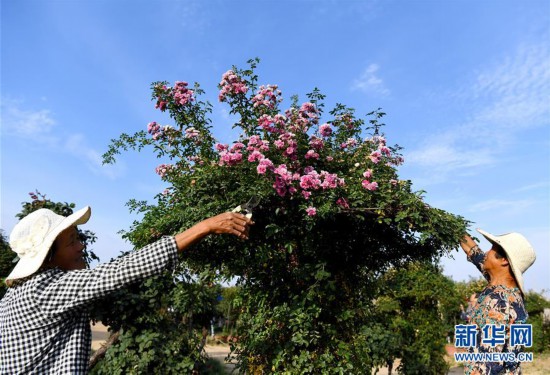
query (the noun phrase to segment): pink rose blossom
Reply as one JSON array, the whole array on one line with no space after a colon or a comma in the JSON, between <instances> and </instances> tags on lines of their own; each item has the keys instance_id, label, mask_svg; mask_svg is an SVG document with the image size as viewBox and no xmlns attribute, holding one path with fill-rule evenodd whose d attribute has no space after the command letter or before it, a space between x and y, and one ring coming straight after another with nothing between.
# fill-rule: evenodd
<instances>
[{"instance_id":1,"label":"pink rose blossom","mask_svg":"<svg viewBox=\"0 0 550 375\"><path fill-rule=\"evenodd\" d=\"M279 87L276 85L266 85L268 86L261 85L257 93L251 100L254 108L265 107L268 109L274 109L278 102L282 101L281 95L281 91L276 89Z\"/></svg>"},{"instance_id":2,"label":"pink rose blossom","mask_svg":"<svg viewBox=\"0 0 550 375\"><path fill-rule=\"evenodd\" d=\"M179 105L183 106L190 102L194 101L194 96L193 98L194 91L187 88L188 83L181 81L176 81L173 89L173 93L174 101Z\"/></svg>"},{"instance_id":3,"label":"pink rose blossom","mask_svg":"<svg viewBox=\"0 0 550 375\"><path fill-rule=\"evenodd\" d=\"M218 97L221 102L226 101L227 95L245 94L248 90L248 88L242 81L240 77L235 74L231 69L222 75L222 80L220 84L221 89Z\"/></svg>"},{"instance_id":4,"label":"pink rose blossom","mask_svg":"<svg viewBox=\"0 0 550 375\"><path fill-rule=\"evenodd\" d=\"M259 161L259 164L257 168L257 172L260 174L265 174L268 169L270 169L269 170L273 168L273 164L270 159L264 158Z\"/></svg>"},{"instance_id":5,"label":"pink rose blossom","mask_svg":"<svg viewBox=\"0 0 550 375\"><path fill-rule=\"evenodd\" d=\"M253 151L248 157L248 161L251 162L257 161L259 160L264 159L264 155L262 154L258 151Z\"/></svg>"},{"instance_id":6,"label":"pink rose blossom","mask_svg":"<svg viewBox=\"0 0 550 375\"><path fill-rule=\"evenodd\" d=\"M348 201L344 198L339 198L336 202L336 204L345 209L349 209L350 207Z\"/></svg>"},{"instance_id":7,"label":"pink rose blossom","mask_svg":"<svg viewBox=\"0 0 550 375\"><path fill-rule=\"evenodd\" d=\"M167 103L168 102L159 100L159 101L156 102L155 108L159 109L164 112L166 109Z\"/></svg>"},{"instance_id":8,"label":"pink rose blossom","mask_svg":"<svg viewBox=\"0 0 550 375\"><path fill-rule=\"evenodd\" d=\"M309 143L310 147L311 147L314 149L319 150L323 148L324 146L324 141L321 139L313 135L312 135L310 140Z\"/></svg>"},{"instance_id":9,"label":"pink rose blossom","mask_svg":"<svg viewBox=\"0 0 550 375\"><path fill-rule=\"evenodd\" d=\"M219 165L221 166L226 165L230 166L238 164L242 161L243 156L239 151L235 152L222 151L218 154L220 154L220 158Z\"/></svg>"},{"instance_id":10,"label":"pink rose blossom","mask_svg":"<svg viewBox=\"0 0 550 375\"><path fill-rule=\"evenodd\" d=\"M230 150L232 152L236 152L242 150L245 146L244 144L240 142L237 142L233 144Z\"/></svg>"},{"instance_id":11,"label":"pink rose blossom","mask_svg":"<svg viewBox=\"0 0 550 375\"><path fill-rule=\"evenodd\" d=\"M307 215L310 216L315 216L317 213L317 211L315 207L309 206L311 207L306 208Z\"/></svg>"},{"instance_id":12,"label":"pink rose blossom","mask_svg":"<svg viewBox=\"0 0 550 375\"><path fill-rule=\"evenodd\" d=\"M323 181L320 186L324 189L328 189L329 188L333 189L337 187L340 183L341 181L343 184L343 180L338 178L337 174L332 174L322 170L320 175L323 180Z\"/></svg>"},{"instance_id":13,"label":"pink rose blossom","mask_svg":"<svg viewBox=\"0 0 550 375\"><path fill-rule=\"evenodd\" d=\"M216 143L215 147L218 152L224 151L228 149L228 145L217 143Z\"/></svg>"},{"instance_id":14,"label":"pink rose blossom","mask_svg":"<svg viewBox=\"0 0 550 375\"><path fill-rule=\"evenodd\" d=\"M255 146L261 143L261 137L257 135L252 135L249 139L248 145L251 146Z\"/></svg>"},{"instance_id":15,"label":"pink rose blossom","mask_svg":"<svg viewBox=\"0 0 550 375\"><path fill-rule=\"evenodd\" d=\"M274 173L280 175L286 175L288 172L287 166L284 164L282 164L275 168Z\"/></svg>"},{"instance_id":16,"label":"pink rose blossom","mask_svg":"<svg viewBox=\"0 0 550 375\"><path fill-rule=\"evenodd\" d=\"M373 173L372 169L370 169L366 170L363 174L363 177L367 178L365 179L370 179L372 177L372 173Z\"/></svg>"},{"instance_id":17,"label":"pink rose blossom","mask_svg":"<svg viewBox=\"0 0 550 375\"><path fill-rule=\"evenodd\" d=\"M382 156L380 152L379 151L375 151L371 153L369 157L371 161L375 164L379 163L381 159Z\"/></svg>"},{"instance_id":18,"label":"pink rose blossom","mask_svg":"<svg viewBox=\"0 0 550 375\"><path fill-rule=\"evenodd\" d=\"M357 145L357 140L354 138L348 138L347 142L346 142L348 146L349 147L353 147Z\"/></svg>"},{"instance_id":19,"label":"pink rose blossom","mask_svg":"<svg viewBox=\"0 0 550 375\"><path fill-rule=\"evenodd\" d=\"M379 151L383 154L387 156L390 156L391 155L391 151L388 147L384 146L380 147L379 146Z\"/></svg>"},{"instance_id":20,"label":"pink rose blossom","mask_svg":"<svg viewBox=\"0 0 550 375\"><path fill-rule=\"evenodd\" d=\"M319 188L321 184L321 181L317 172L313 170L314 171L312 171L305 175L301 176L300 181L300 186L302 189L309 190L314 190Z\"/></svg>"},{"instance_id":21,"label":"pink rose blossom","mask_svg":"<svg viewBox=\"0 0 550 375\"><path fill-rule=\"evenodd\" d=\"M332 130L331 125L330 125L326 123L319 127L319 132L322 137L328 137L332 134Z\"/></svg>"},{"instance_id":22,"label":"pink rose blossom","mask_svg":"<svg viewBox=\"0 0 550 375\"><path fill-rule=\"evenodd\" d=\"M285 149L285 154L289 156L291 156L295 154L296 152L296 147L290 146L291 147L287 147L286 151Z\"/></svg>"},{"instance_id":23,"label":"pink rose blossom","mask_svg":"<svg viewBox=\"0 0 550 375\"><path fill-rule=\"evenodd\" d=\"M172 165L168 164L162 164L157 167L156 167L155 171L161 178L165 178L168 172L170 172L173 167Z\"/></svg>"},{"instance_id":24,"label":"pink rose blossom","mask_svg":"<svg viewBox=\"0 0 550 375\"><path fill-rule=\"evenodd\" d=\"M319 158L319 154L314 151L314 150L310 150L306 153L305 158L308 159L317 159Z\"/></svg>"},{"instance_id":25,"label":"pink rose blossom","mask_svg":"<svg viewBox=\"0 0 550 375\"><path fill-rule=\"evenodd\" d=\"M362 186L367 190L372 191L377 190L378 186L378 183L376 182L369 182L368 180L364 180L363 182L362 180Z\"/></svg>"},{"instance_id":26,"label":"pink rose blossom","mask_svg":"<svg viewBox=\"0 0 550 375\"><path fill-rule=\"evenodd\" d=\"M276 191L279 196L284 197L286 194L287 190L285 182L278 176L276 176L276 179L274 184L273 185Z\"/></svg>"},{"instance_id":27,"label":"pink rose blossom","mask_svg":"<svg viewBox=\"0 0 550 375\"><path fill-rule=\"evenodd\" d=\"M194 127L190 127L185 130L185 138L191 139L198 138L200 134L198 130L197 131Z\"/></svg>"}]
</instances>

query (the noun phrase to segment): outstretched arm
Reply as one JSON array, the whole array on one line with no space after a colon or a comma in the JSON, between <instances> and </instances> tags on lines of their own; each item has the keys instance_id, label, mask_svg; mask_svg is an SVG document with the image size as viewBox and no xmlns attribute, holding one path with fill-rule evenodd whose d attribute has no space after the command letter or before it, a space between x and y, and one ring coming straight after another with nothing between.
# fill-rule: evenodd
<instances>
[{"instance_id":1,"label":"outstretched arm","mask_svg":"<svg viewBox=\"0 0 550 375\"><path fill-rule=\"evenodd\" d=\"M52 315L61 314L75 309L93 300L103 296L125 285L162 272L175 263L177 259L176 251L181 252L210 234L231 234L243 239L248 238L248 228L253 222L242 214L228 212L209 218L198 223L173 237L167 236L139 250L131 252L124 256L89 270L78 270L66 272L45 272L30 281L37 284L33 301L37 302L43 314Z\"/></svg>"},{"instance_id":2,"label":"outstretched arm","mask_svg":"<svg viewBox=\"0 0 550 375\"><path fill-rule=\"evenodd\" d=\"M199 222L192 227L183 232L176 235L175 238L178 252L181 252L193 244L210 234L231 234L243 239L248 239L248 234L249 226L253 224L251 219L240 213L226 212Z\"/></svg>"}]
</instances>

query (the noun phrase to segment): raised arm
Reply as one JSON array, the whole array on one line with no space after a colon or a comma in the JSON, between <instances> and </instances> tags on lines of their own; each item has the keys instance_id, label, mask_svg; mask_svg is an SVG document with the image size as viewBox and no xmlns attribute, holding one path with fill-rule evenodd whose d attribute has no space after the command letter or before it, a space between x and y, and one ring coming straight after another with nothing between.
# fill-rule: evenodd
<instances>
[{"instance_id":1,"label":"raised arm","mask_svg":"<svg viewBox=\"0 0 550 375\"><path fill-rule=\"evenodd\" d=\"M483 265L485 260L486 255L479 247L476 243L471 237L471 236L466 233L461 241L460 245L464 251L467 256L468 261L474 264L487 280L491 280L488 274L484 269Z\"/></svg>"},{"instance_id":2,"label":"raised arm","mask_svg":"<svg viewBox=\"0 0 550 375\"><path fill-rule=\"evenodd\" d=\"M465 235L462 240L461 239L460 245L468 257L471 257L471 254L472 250L476 250L479 249L477 244L476 243L471 237L470 235L466 234Z\"/></svg>"}]
</instances>

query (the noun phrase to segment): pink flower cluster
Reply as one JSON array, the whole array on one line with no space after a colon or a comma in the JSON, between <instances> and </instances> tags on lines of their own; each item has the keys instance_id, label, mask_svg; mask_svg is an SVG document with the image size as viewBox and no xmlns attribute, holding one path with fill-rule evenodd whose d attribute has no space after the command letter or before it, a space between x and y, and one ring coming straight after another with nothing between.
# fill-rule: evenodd
<instances>
[{"instance_id":1,"label":"pink flower cluster","mask_svg":"<svg viewBox=\"0 0 550 375\"><path fill-rule=\"evenodd\" d=\"M169 172L173 169L173 165L167 164L162 164L155 168L156 173L162 178L164 178L167 174Z\"/></svg>"},{"instance_id":2,"label":"pink flower cluster","mask_svg":"<svg viewBox=\"0 0 550 375\"><path fill-rule=\"evenodd\" d=\"M317 213L317 211L315 207L310 206L306 208L306 212L308 216L315 216Z\"/></svg>"},{"instance_id":3,"label":"pink flower cluster","mask_svg":"<svg viewBox=\"0 0 550 375\"><path fill-rule=\"evenodd\" d=\"M167 104L166 100L163 99L164 95L169 95L170 91L170 89L165 85L160 85L156 86L155 91L157 94L157 101L155 107L157 109L159 109L164 112L166 109Z\"/></svg>"},{"instance_id":4,"label":"pink flower cluster","mask_svg":"<svg viewBox=\"0 0 550 375\"><path fill-rule=\"evenodd\" d=\"M326 124L322 124L319 128L319 134L323 137L329 137L332 133L332 128L330 124L324 123Z\"/></svg>"},{"instance_id":5,"label":"pink flower cluster","mask_svg":"<svg viewBox=\"0 0 550 375\"><path fill-rule=\"evenodd\" d=\"M228 145L219 144L219 143L215 146L218 151L220 156L219 165L221 166L226 165L230 166L238 164L242 162L243 158L242 149L244 148L244 144L240 143L235 143L230 149Z\"/></svg>"},{"instance_id":6,"label":"pink flower cluster","mask_svg":"<svg viewBox=\"0 0 550 375\"><path fill-rule=\"evenodd\" d=\"M336 204L341 207L345 209L349 209L350 208L348 200L345 198L341 197L337 199Z\"/></svg>"},{"instance_id":7,"label":"pink flower cluster","mask_svg":"<svg viewBox=\"0 0 550 375\"><path fill-rule=\"evenodd\" d=\"M157 101L156 102L155 108L165 111L167 107L168 102L172 100L176 105L183 106L193 101L194 101L194 91L188 88L188 83L181 81L176 81L174 87L172 88L162 84L157 85L154 89Z\"/></svg>"},{"instance_id":8,"label":"pink flower cluster","mask_svg":"<svg viewBox=\"0 0 550 375\"><path fill-rule=\"evenodd\" d=\"M222 102L226 101L227 95L232 95L241 93L244 94L248 91L248 87L246 85L241 79L232 69L223 74L222 79L220 83L221 90L218 96L219 101Z\"/></svg>"},{"instance_id":9,"label":"pink flower cluster","mask_svg":"<svg viewBox=\"0 0 550 375\"><path fill-rule=\"evenodd\" d=\"M274 165L273 165L272 161L266 158L264 158L259 160L259 163L257 167L257 173L260 174L264 174L269 170L273 170Z\"/></svg>"},{"instance_id":10,"label":"pink flower cluster","mask_svg":"<svg viewBox=\"0 0 550 375\"><path fill-rule=\"evenodd\" d=\"M172 92L174 100L179 105L183 106L190 102L194 101L194 96L193 98L194 91L187 88L188 84L187 82L180 81L176 81Z\"/></svg>"},{"instance_id":11,"label":"pink flower cluster","mask_svg":"<svg viewBox=\"0 0 550 375\"><path fill-rule=\"evenodd\" d=\"M374 191L378 189L378 183L376 182L369 182L368 180L364 180L362 181L362 185L366 190L373 191Z\"/></svg>"},{"instance_id":12,"label":"pink flower cluster","mask_svg":"<svg viewBox=\"0 0 550 375\"><path fill-rule=\"evenodd\" d=\"M165 136L165 134L171 131L174 131L172 127L168 125L164 126L160 126L157 122L150 122L147 127L148 133L151 134L153 139L157 140Z\"/></svg>"},{"instance_id":13,"label":"pink flower cluster","mask_svg":"<svg viewBox=\"0 0 550 375\"><path fill-rule=\"evenodd\" d=\"M312 125L318 123L319 115L319 111L313 103L308 102L304 103L298 108L293 107L285 111L285 116L289 119L287 127L289 131L296 132L307 132Z\"/></svg>"},{"instance_id":14,"label":"pink flower cluster","mask_svg":"<svg viewBox=\"0 0 550 375\"><path fill-rule=\"evenodd\" d=\"M340 186L344 186L345 184L344 179L338 177L337 174L332 174L322 170L320 174L311 167L306 167L304 170L304 174L300 178L300 187L305 190L316 190L320 188L325 189L334 189ZM308 198L309 196L305 197Z\"/></svg>"},{"instance_id":15,"label":"pink flower cluster","mask_svg":"<svg viewBox=\"0 0 550 375\"><path fill-rule=\"evenodd\" d=\"M372 177L373 173L372 169L368 169L363 173L363 177L366 179L362 181L362 186L367 190L372 191L377 190L378 186L378 182L369 182Z\"/></svg>"},{"instance_id":16,"label":"pink flower cluster","mask_svg":"<svg viewBox=\"0 0 550 375\"><path fill-rule=\"evenodd\" d=\"M340 149L352 148L356 146L357 146L357 140L354 138L348 138L346 142L341 143L340 147L342 148Z\"/></svg>"},{"instance_id":17,"label":"pink flower cluster","mask_svg":"<svg viewBox=\"0 0 550 375\"><path fill-rule=\"evenodd\" d=\"M187 159L189 162L200 165L204 165L205 164L204 160L202 160L200 156L192 155L193 156L188 156Z\"/></svg>"},{"instance_id":18,"label":"pink flower cluster","mask_svg":"<svg viewBox=\"0 0 550 375\"><path fill-rule=\"evenodd\" d=\"M320 150L323 149L324 145L324 141L320 138L314 135L310 136L309 145L312 149L316 150Z\"/></svg>"},{"instance_id":19,"label":"pink flower cluster","mask_svg":"<svg viewBox=\"0 0 550 375\"><path fill-rule=\"evenodd\" d=\"M389 159L386 163L388 165L393 165L397 166L401 165L404 161L403 157L399 156L392 156L392 152L390 148L386 146L386 139L381 136L372 136L374 137L365 139L365 143L370 143L376 146L378 148L370 153L369 158L374 164L377 164L385 157Z\"/></svg>"},{"instance_id":20,"label":"pink flower cluster","mask_svg":"<svg viewBox=\"0 0 550 375\"><path fill-rule=\"evenodd\" d=\"M339 117L339 122L349 130L352 130L356 125L354 122L353 117L350 113L345 113Z\"/></svg>"},{"instance_id":21,"label":"pink flower cluster","mask_svg":"<svg viewBox=\"0 0 550 375\"><path fill-rule=\"evenodd\" d=\"M349 113L340 114L333 121L319 125L320 112L314 103L307 102L298 107L294 106L282 113L274 114L281 100L281 93L276 85L266 85L260 87L249 100L257 115L257 124L261 131L261 135L255 134L230 146L217 144L216 148L219 154L219 165L231 166L244 162L257 163L256 172L273 181L273 187L278 195L282 197L298 194L309 200L316 191L339 188L345 186L345 181L335 173L315 169L318 163L324 166L341 158L357 149L365 147L368 162L374 164L385 163L389 165L397 165L402 162L402 158L393 156L391 149L387 147L385 138L377 135L362 142L354 136L362 122L354 120L353 114ZM246 94L248 91L247 82L231 70L224 74L220 83L219 101L227 101L235 94ZM373 169L366 169L360 181L363 188L369 191L379 190L379 183L373 180ZM350 209L350 203L343 195L336 200L336 205L344 209ZM318 213L315 207L310 206L305 210L309 216L314 216ZM309 131L313 125L318 125L317 131L311 135ZM348 134L344 141L339 137L343 134ZM311 166L304 166L304 161ZM335 138L340 141L335 144Z\"/></svg>"},{"instance_id":22,"label":"pink flower cluster","mask_svg":"<svg viewBox=\"0 0 550 375\"><path fill-rule=\"evenodd\" d=\"M286 125L287 119L284 115L278 114L274 116L269 115L265 114L258 119L258 125L263 129L268 132L275 133L280 133L284 132L284 129Z\"/></svg>"},{"instance_id":23,"label":"pink flower cluster","mask_svg":"<svg viewBox=\"0 0 550 375\"><path fill-rule=\"evenodd\" d=\"M264 107L268 109L272 109L276 108L277 104L282 101L281 92L276 85L268 85L266 86L262 85L257 93L251 100L254 108Z\"/></svg>"},{"instance_id":24,"label":"pink flower cluster","mask_svg":"<svg viewBox=\"0 0 550 375\"><path fill-rule=\"evenodd\" d=\"M185 130L185 138L190 139L195 139L199 137L200 136L200 132L193 127L190 127Z\"/></svg>"}]
</instances>

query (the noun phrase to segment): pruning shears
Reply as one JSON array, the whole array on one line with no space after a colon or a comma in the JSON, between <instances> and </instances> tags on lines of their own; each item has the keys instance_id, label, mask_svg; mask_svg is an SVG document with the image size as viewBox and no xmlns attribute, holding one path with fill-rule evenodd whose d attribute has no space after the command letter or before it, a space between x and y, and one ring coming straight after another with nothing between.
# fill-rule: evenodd
<instances>
[{"instance_id":1,"label":"pruning shears","mask_svg":"<svg viewBox=\"0 0 550 375\"><path fill-rule=\"evenodd\" d=\"M258 197L256 196L252 196L249 201L236 207L231 211L233 212L237 212L241 213L247 217L248 218L252 218L252 212L254 208L258 205L260 201Z\"/></svg>"}]
</instances>

